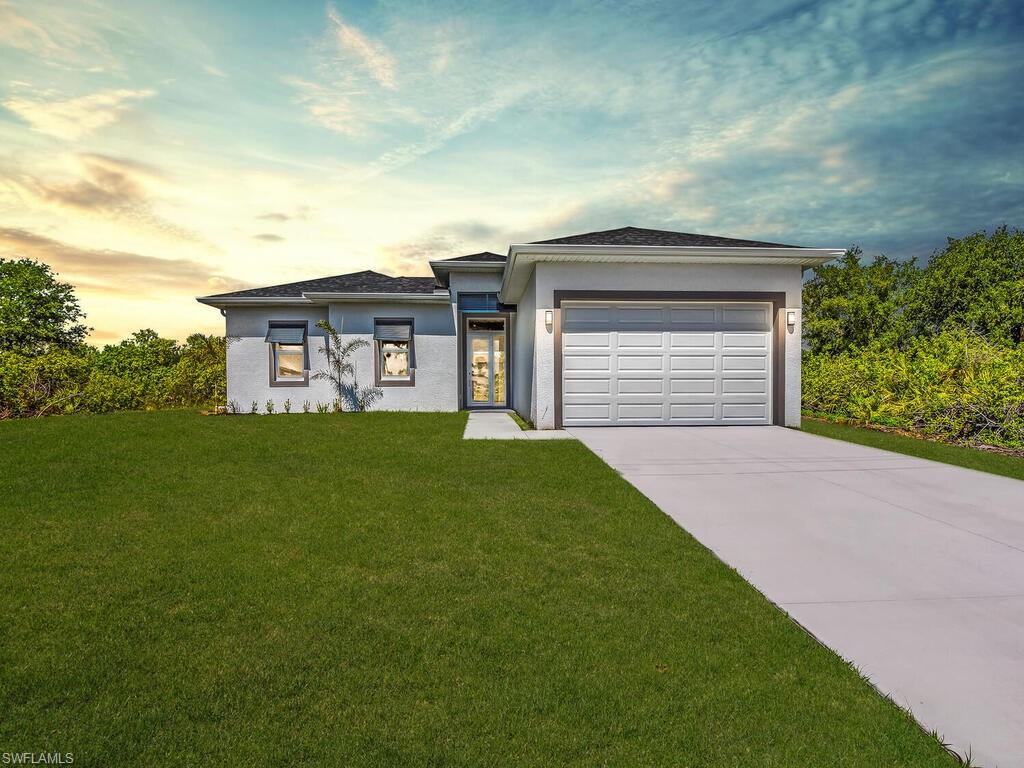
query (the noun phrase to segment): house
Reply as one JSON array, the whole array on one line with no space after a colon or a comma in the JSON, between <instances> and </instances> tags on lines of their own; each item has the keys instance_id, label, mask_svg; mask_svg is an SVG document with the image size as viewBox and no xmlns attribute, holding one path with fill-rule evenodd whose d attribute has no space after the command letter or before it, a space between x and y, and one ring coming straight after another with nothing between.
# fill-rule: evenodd
<instances>
[{"instance_id":1,"label":"house","mask_svg":"<svg viewBox=\"0 0 1024 768\"><path fill-rule=\"evenodd\" d=\"M541 429L591 425L799 425L801 348L800 321L802 271L843 254L841 249L819 249L721 237L628 227L510 246L506 255L487 252L429 262L433 277L392 277L368 271L202 297L198 301L219 308L226 319L226 335L237 338L228 347L228 398L244 411L272 400L279 411L288 399L294 409L334 400L329 383L309 376L324 367L325 334L315 323L327 319L345 339L361 336L372 343L356 353L359 384L377 384L385 393L377 408L391 410L514 409Z\"/></svg>"}]
</instances>

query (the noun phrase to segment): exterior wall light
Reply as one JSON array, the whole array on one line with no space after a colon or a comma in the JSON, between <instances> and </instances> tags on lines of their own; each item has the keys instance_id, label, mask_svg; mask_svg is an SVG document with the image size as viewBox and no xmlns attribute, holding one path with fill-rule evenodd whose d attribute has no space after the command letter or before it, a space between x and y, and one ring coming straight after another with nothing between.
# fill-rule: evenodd
<instances>
[{"instance_id":1,"label":"exterior wall light","mask_svg":"<svg viewBox=\"0 0 1024 768\"><path fill-rule=\"evenodd\" d=\"M553 310L545 310L544 316L544 320L546 328L550 331L553 325Z\"/></svg>"},{"instance_id":2,"label":"exterior wall light","mask_svg":"<svg viewBox=\"0 0 1024 768\"><path fill-rule=\"evenodd\" d=\"M796 322L796 314L797 314L795 310L787 310L787 326L795 326Z\"/></svg>"}]
</instances>

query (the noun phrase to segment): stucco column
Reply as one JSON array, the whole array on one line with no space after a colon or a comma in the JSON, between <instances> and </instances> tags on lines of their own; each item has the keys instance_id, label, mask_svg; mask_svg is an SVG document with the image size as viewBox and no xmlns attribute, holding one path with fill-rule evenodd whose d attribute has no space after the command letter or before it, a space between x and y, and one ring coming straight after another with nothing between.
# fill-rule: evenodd
<instances>
[{"instance_id":1,"label":"stucco column","mask_svg":"<svg viewBox=\"0 0 1024 768\"><path fill-rule=\"evenodd\" d=\"M785 325L785 339L784 361L785 367L785 407L784 422L787 427L800 427L801 403L801 311L800 307L787 307L783 312L782 322L785 323L789 312L796 312L796 322L793 326Z\"/></svg>"},{"instance_id":2,"label":"stucco column","mask_svg":"<svg viewBox=\"0 0 1024 768\"><path fill-rule=\"evenodd\" d=\"M556 385L554 367L554 333L555 325L558 321L558 310L553 310L554 320L550 325L545 322L545 312L552 310L550 295L543 300L538 294L538 305L536 311L534 376L535 388L533 403L534 423L538 429L555 429L555 389Z\"/></svg>"}]
</instances>

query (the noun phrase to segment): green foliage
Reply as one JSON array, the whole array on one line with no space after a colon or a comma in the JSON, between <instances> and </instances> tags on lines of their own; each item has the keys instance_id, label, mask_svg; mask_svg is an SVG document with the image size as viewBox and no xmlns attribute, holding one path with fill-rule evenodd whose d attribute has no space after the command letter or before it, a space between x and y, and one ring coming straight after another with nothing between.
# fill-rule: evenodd
<instances>
[{"instance_id":1,"label":"green foliage","mask_svg":"<svg viewBox=\"0 0 1024 768\"><path fill-rule=\"evenodd\" d=\"M360 387L358 380L356 366L352 359L353 352L370 345L364 338L355 338L344 342L335 328L327 320L319 320L316 325L327 333L329 342L320 350L326 356L327 368L317 372L311 377L315 380L327 380L335 391L336 397L334 405L335 413L347 410L359 412L368 410L383 397L383 389L373 386Z\"/></svg>"},{"instance_id":2,"label":"green foliage","mask_svg":"<svg viewBox=\"0 0 1024 768\"><path fill-rule=\"evenodd\" d=\"M39 354L52 347L73 348L82 343L89 329L79 322L84 316L70 284L58 281L48 265L29 259L8 260L0 258L0 352L15 351L25 354Z\"/></svg>"},{"instance_id":3,"label":"green foliage","mask_svg":"<svg viewBox=\"0 0 1024 768\"><path fill-rule=\"evenodd\" d=\"M961 443L994 445L1017 448L1024 447L1024 346L1011 347L992 343L980 335L956 328L933 336L914 337L901 349L888 348L877 342L862 349L831 355L805 353L803 367L803 407L812 413L895 427Z\"/></svg>"},{"instance_id":4,"label":"green foliage","mask_svg":"<svg viewBox=\"0 0 1024 768\"><path fill-rule=\"evenodd\" d=\"M161 337L154 331L145 328L127 339L99 350L83 345L70 349L53 346L41 352L14 351L0 353L0 418L79 412L103 413L111 411L223 404L225 397L225 365L227 341L221 337L192 334L183 345Z\"/></svg>"},{"instance_id":5,"label":"green foliage","mask_svg":"<svg viewBox=\"0 0 1024 768\"><path fill-rule=\"evenodd\" d=\"M804 338L811 351L805 353L803 369L803 405L813 413L910 430L954 442L1024 448L1024 233L1001 227L990 236L981 231L959 240L954 238L920 270L913 261L900 264L880 255L866 266L860 263L860 249L851 249L838 264L821 267L804 288Z\"/></svg>"},{"instance_id":6,"label":"green foliage","mask_svg":"<svg viewBox=\"0 0 1024 768\"><path fill-rule=\"evenodd\" d=\"M967 328L995 342L1018 344L1024 339L1024 231L1009 232L1005 226L996 230L991 236L978 232L961 239L950 238L946 249L934 255L908 299L908 311L919 334L928 335L953 327Z\"/></svg>"},{"instance_id":7,"label":"green foliage","mask_svg":"<svg viewBox=\"0 0 1024 768\"><path fill-rule=\"evenodd\" d=\"M898 262L881 255L877 256L867 265L861 263L862 250L853 246L837 264L828 264L817 269L814 277L803 286L803 337L813 352L836 354L877 341L893 347L909 335L911 325L905 311L907 293L917 281L919 272L914 261Z\"/></svg>"}]
</instances>

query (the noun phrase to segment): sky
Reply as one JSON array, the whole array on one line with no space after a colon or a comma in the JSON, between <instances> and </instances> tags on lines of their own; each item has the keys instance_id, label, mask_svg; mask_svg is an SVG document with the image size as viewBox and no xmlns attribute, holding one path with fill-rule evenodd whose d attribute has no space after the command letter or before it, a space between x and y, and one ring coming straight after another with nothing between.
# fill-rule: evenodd
<instances>
[{"instance_id":1,"label":"sky","mask_svg":"<svg viewBox=\"0 0 1024 768\"><path fill-rule=\"evenodd\" d=\"M509 244L621 226L651 227L824 247L859 245L870 254L925 258L947 238L1002 225L1024 227L1024 6L1020 0L734 0L528 2L476 0L412 2L212 2L0 0L0 258L28 257L46 262L76 287L96 344L110 343L146 326L178 340L192 332L223 333L223 320L215 309L195 303L194 296L368 269L390 274L429 275L427 261L486 250L504 252Z\"/></svg>"}]
</instances>

